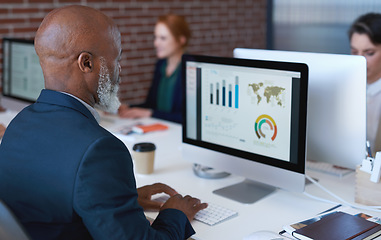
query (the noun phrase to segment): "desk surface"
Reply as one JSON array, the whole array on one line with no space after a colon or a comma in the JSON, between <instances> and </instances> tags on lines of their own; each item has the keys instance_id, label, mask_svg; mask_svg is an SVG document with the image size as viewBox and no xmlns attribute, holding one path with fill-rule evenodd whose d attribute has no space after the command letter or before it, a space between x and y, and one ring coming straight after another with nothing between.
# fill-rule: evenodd
<instances>
[{"instance_id":1,"label":"desk surface","mask_svg":"<svg viewBox=\"0 0 381 240\"><path fill-rule=\"evenodd\" d=\"M270 195L252 204L243 204L215 195L211 191L245 180L239 176L231 176L221 179L205 179L197 177L192 170L192 163L184 160L181 155L181 144L182 140L181 125L156 119L128 120L110 116L102 116L101 125L114 133L123 127L140 122L147 124L161 122L169 126L169 130L148 133L141 135L124 136L120 134L116 134L127 146L130 151L134 143L150 141L156 144L155 170L153 174L147 175L136 174L137 185L141 186L158 182L166 183L182 194L188 194L202 199L234 210L238 212L238 216L214 226L210 226L196 221L192 223L196 231L195 239L205 239L209 240L218 239L241 239L256 231L267 230L275 232L281 231L283 225L300 221L311 217L334 206L334 204L312 199L301 193L294 193L278 189ZM350 203L354 203L355 173L347 175L342 178L314 172L306 172L310 176L316 178L325 187ZM334 199L314 184L306 185L306 192L319 197L332 200ZM15 113L9 112L0 113L0 123L8 124ZM155 217L158 213L152 212L147 212L148 217ZM381 215L381 213L360 210L373 215Z\"/></svg>"},{"instance_id":2,"label":"desk surface","mask_svg":"<svg viewBox=\"0 0 381 240\"><path fill-rule=\"evenodd\" d=\"M278 189L276 192L261 200L253 204L243 204L219 196L212 193L212 191L244 180L243 177L235 176L231 176L221 179L205 179L197 177L192 170L192 163L184 160L181 155L181 146L182 138L181 125L155 119L143 119L143 123L163 122L169 126L169 130L160 132L154 132L143 135L137 135L134 139L123 140L130 150L134 143L148 141L155 143L157 147L155 162L155 170L153 174L147 175L136 174L137 185L140 186L157 182L162 182L171 186L181 193L191 195L229 208L238 212L238 216L221 223L214 226L210 226L196 221L192 223L196 231L195 239L241 239L256 231L267 230L275 232L281 231L283 225L300 221L311 217L336 205L309 198L302 193L293 193ZM355 173L347 175L342 178L314 172L307 172L308 175L319 180L319 183L340 197L353 204L354 202ZM106 128L111 129L120 129L124 124L127 125L132 121L114 118L110 121L103 120L101 124ZM334 201L334 199L315 185L311 184L306 186L306 192L316 196ZM147 213L148 216L155 217L158 213ZM381 215L380 213L364 211L374 215Z\"/></svg>"}]
</instances>

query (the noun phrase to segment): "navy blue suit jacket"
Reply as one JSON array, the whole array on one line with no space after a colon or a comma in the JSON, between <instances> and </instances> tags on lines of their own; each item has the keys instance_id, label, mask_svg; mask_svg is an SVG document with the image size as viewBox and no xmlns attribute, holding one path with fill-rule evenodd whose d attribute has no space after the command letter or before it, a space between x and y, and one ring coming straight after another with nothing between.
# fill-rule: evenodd
<instances>
[{"instance_id":1,"label":"navy blue suit jacket","mask_svg":"<svg viewBox=\"0 0 381 240\"><path fill-rule=\"evenodd\" d=\"M183 239L189 237L194 232L185 214L179 210L171 209L163 210L151 226L145 217L142 207L138 204L136 186L131 157L126 147L122 142L100 126L87 108L77 100L65 94L49 90L43 90L36 103L26 108L18 114L8 127L0 146L0 197L9 205L33 239L174 239Z\"/></svg>"},{"instance_id":2,"label":"navy blue suit jacket","mask_svg":"<svg viewBox=\"0 0 381 240\"><path fill-rule=\"evenodd\" d=\"M183 94L182 81L182 69L178 70L178 74L176 77L176 82L174 87L173 102L172 108L170 112L165 112L157 110L157 100L156 102L158 92L158 88L160 81L162 78L162 74L160 70L162 66L166 61L166 59L161 59L163 60L158 60L155 66L154 75L152 83L150 88L145 102L137 105L132 105L134 106L152 109L153 113L152 117L158 118L178 123L182 123Z\"/></svg>"}]
</instances>

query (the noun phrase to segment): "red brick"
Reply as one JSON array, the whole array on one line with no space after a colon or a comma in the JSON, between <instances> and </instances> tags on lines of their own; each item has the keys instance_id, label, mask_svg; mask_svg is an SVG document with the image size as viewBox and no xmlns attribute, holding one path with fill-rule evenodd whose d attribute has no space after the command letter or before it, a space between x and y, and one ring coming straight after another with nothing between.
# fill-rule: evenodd
<instances>
[{"instance_id":1,"label":"red brick","mask_svg":"<svg viewBox=\"0 0 381 240\"><path fill-rule=\"evenodd\" d=\"M29 21L31 23L41 23L43 19L43 17L39 18L30 18Z\"/></svg>"},{"instance_id":2,"label":"red brick","mask_svg":"<svg viewBox=\"0 0 381 240\"><path fill-rule=\"evenodd\" d=\"M118 13L120 9L118 7L114 8L116 7L102 7L98 9L104 13L107 12L111 12ZM105 1L99 0L100 2L104 2Z\"/></svg>"},{"instance_id":3,"label":"red brick","mask_svg":"<svg viewBox=\"0 0 381 240\"><path fill-rule=\"evenodd\" d=\"M38 27L33 28L31 27L27 28L16 28L12 31L15 33L35 33L37 31Z\"/></svg>"},{"instance_id":4,"label":"red brick","mask_svg":"<svg viewBox=\"0 0 381 240\"><path fill-rule=\"evenodd\" d=\"M6 35L9 33L9 29L7 28L0 28L0 35L3 35L1 36Z\"/></svg>"},{"instance_id":5,"label":"red brick","mask_svg":"<svg viewBox=\"0 0 381 240\"><path fill-rule=\"evenodd\" d=\"M22 3L25 1L21 0L1 0L2 5L3 4L10 3L15 4Z\"/></svg>"},{"instance_id":6,"label":"red brick","mask_svg":"<svg viewBox=\"0 0 381 240\"><path fill-rule=\"evenodd\" d=\"M52 1L50 0L28 0L30 4L31 3L52 3Z\"/></svg>"},{"instance_id":7,"label":"red brick","mask_svg":"<svg viewBox=\"0 0 381 240\"><path fill-rule=\"evenodd\" d=\"M88 3L99 3L108 2L106 0L87 0Z\"/></svg>"},{"instance_id":8,"label":"red brick","mask_svg":"<svg viewBox=\"0 0 381 240\"><path fill-rule=\"evenodd\" d=\"M42 11L44 14L45 15L55 9L56 8L52 7L50 8L46 8L42 9Z\"/></svg>"},{"instance_id":9,"label":"red brick","mask_svg":"<svg viewBox=\"0 0 381 240\"><path fill-rule=\"evenodd\" d=\"M12 24L23 23L26 21L23 19L18 18L16 19L11 19L7 18L9 19L4 19L0 18L0 24Z\"/></svg>"},{"instance_id":10,"label":"red brick","mask_svg":"<svg viewBox=\"0 0 381 240\"><path fill-rule=\"evenodd\" d=\"M114 3L125 3L134 2L138 0L108 0ZM139 2L143 2L143 0L139 0L137 1ZM155 0L150 0L153 1Z\"/></svg>"},{"instance_id":11,"label":"red brick","mask_svg":"<svg viewBox=\"0 0 381 240\"><path fill-rule=\"evenodd\" d=\"M34 13L39 12L39 9L37 8L15 8L10 11L14 14L23 14Z\"/></svg>"}]
</instances>

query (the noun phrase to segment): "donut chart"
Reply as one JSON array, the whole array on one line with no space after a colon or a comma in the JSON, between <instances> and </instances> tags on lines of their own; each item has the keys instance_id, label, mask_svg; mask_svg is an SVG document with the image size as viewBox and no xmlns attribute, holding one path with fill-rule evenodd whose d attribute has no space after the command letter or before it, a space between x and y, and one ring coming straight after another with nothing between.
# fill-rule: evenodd
<instances>
[{"instance_id":1,"label":"donut chart","mask_svg":"<svg viewBox=\"0 0 381 240\"><path fill-rule=\"evenodd\" d=\"M255 127L255 132L259 140L261 138L266 138L266 134L262 131L262 128L263 124L267 124L269 126L273 133L271 137L271 140L274 141L277 135L277 126L273 118L270 116L266 114L262 114L256 119L254 129Z\"/></svg>"}]
</instances>

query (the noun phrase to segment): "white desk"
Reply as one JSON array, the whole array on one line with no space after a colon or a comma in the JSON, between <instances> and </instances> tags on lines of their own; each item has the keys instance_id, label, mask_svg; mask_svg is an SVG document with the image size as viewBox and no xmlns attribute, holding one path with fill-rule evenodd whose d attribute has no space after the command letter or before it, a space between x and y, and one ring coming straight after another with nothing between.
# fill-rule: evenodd
<instances>
[{"instance_id":1,"label":"white desk","mask_svg":"<svg viewBox=\"0 0 381 240\"><path fill-rule=\"evenodd\" d=\"M242 181L244 178L237 176L230 176L226 178L214 180L200 178L194 175L192 168L192 163L183 160L181 154L182 130L181 125L155 119L140 120L146 123L159 122L163 122L169 126L169 130L158 132L154 132L138 136L132 141L124 141L128 148L132 149L133 143L138 142L149 141L155 143L157 147L155 162L155 170L153 174L147 175L136 175L137 185L140 186L157 182L162 182L169 185L178 191L183 194L188 194L229 208L238 211L238 216L221 223L214 226L210 226L196 221L192 223L196 231L195 239L205 239L209 240L218 239L241 239L253 232L263 230L269 230L275 232L281 231L283 225L300 221L311 217L336 205L331 204L309 198L302 193L293 193L279 190L265 198L253 204L242 204L219 196L212 193L213 190ZM355 177L354 173L341 178L313 172L307 172L310 176L318 179L321 184L342 198L349 202L354 203L354 195ZM335 200L315 185L311 184L306 187L306 192L322 198ZM126 120L117 119L111 124L119 127L124 124L128 125L130 121ZM110 122L102 121L102 125L107 128L110 128ZM158 213L147 213L148 216L155 217ZM362 211L375 215L381 215L381 213Z\"/></svg>"},{"instance_id":2,"label":"white desk","mask_svg":"<svg viewBox=\"0 0 381 240\"><path fill-rule=\"evenodd\" d=\"M269 230L275 232L281 231L283 225L300 221L311 217L336 205L311 199L302 193L293 193L280 190L253 204L242 204L219 196L212 193L213 190L242 181L243 177L235 176L230 176L226 178L213 180L200 178L194 175L191 162L184 161L181 156L181 125L156 119L144 119L138 121L145 123L162 122L169 126L169 130L138 135L132 138L127 137L121 138L127 147L131 150L134 143L147 141L155 143L156 147L155 170L153 174L147 175L136 175L137 185L141 186L158 182L167 184L183 194L188 194L229 208L238 211L238 216L211 227L205 224L195 221L192 224L197 233L192 238L209 240L218 239L241 239L253 232L263 230ZM341 178L312 172L307 172L310 176L318 179L321 184L348 202L354 203L354 173ZM137 121L124 120L110 116L102 119L101 125L108 129L114 130ZM334 200L315 185L311 184L306 187L306 192L324 198ZM11 115L7 113L0 113L0 122L7 124ZM380 213L363 211L372 215L380 216ZM155 217L158 213L148 212L148 216Z\"/></svg>"}]
</instances>

